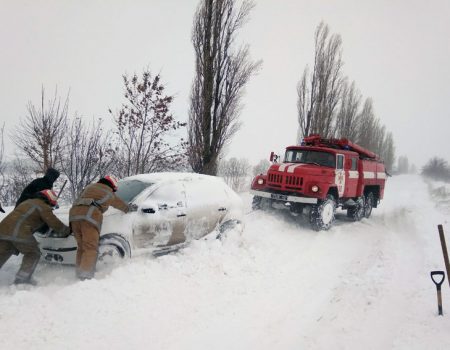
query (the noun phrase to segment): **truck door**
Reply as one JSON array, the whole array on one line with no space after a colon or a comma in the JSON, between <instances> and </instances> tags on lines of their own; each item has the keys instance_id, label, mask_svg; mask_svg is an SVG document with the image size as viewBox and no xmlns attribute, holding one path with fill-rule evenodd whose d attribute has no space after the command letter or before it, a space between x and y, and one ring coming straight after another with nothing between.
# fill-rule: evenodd
<instances>
[{"instance_id":1,"label":"truck door","mask_svg":"<svg viewBox=\"0 0 450 350\"><path fill-rule=\"evenodd\" d=\"M345 185L345 180L344 159L344 155L340 154L336 154L336 164L335 179L335 183L337 186L339 197L341 197L344 195Z\"/></svg>"},{"instance_id":2,"label":"truck door","mask_svg":"<svg viewBox=\"0 0 450 350\"><path fill-rule=\"evenodd\" d=\"M358 161L357 156L351 156L346 159L346 185L346 191L345 196L348 197L356 197L357 195L357 190L359 175L357 165L358 167Z\"/></svg>"}]
</instances>

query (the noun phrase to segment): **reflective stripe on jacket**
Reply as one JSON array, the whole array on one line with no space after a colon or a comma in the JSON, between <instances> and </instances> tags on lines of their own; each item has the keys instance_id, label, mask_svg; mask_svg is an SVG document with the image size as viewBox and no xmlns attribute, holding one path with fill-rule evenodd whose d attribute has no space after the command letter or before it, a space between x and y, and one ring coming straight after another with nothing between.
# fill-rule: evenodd
<instances>
[{"instance_id":1,"label":"reflective stripe on jacket","mask_svg":"<svg viewBox=\"0 0 450 350\"><path fill-rule=\"evenodd\" d=\"M115 194L109 186L99 183L94 183L87 186L83 191L78 199L74 203L69 213L69 222L78 221L86 221L90 223L100 231L102 226L103 214L110 206L112 206L124 212L128 212L128 205L118 197Z\"/></svg>"},{"instance_id":2,"label":"reflective stripe on jacket","mask_svg":"<svg viewBox=\"0 0 450 350\"><path fill-rule=\"evenodd\" d=\"M6 216L0 224L0 239L5 240L27 243L35 242L33 235L33 233L45 224L46 224L56 232L67 235L70 233L69 227L60 221L54 214L50 205L49 205L42 199L36 198L34 199L28 199L17 206L11 213Z\"/></svg>"}]
</instances>

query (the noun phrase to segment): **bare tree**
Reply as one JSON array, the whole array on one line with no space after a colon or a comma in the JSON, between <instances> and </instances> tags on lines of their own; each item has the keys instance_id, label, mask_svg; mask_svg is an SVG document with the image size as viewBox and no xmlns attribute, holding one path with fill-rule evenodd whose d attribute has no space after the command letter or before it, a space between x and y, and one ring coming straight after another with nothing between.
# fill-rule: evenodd
<instances>
[{"instance_id":1,"label":"bare tree","mask_svg":"<svg viewBox=\"0 0 450 350\"><path fill-rule=\"evenodd\" d=\"M229 141L239 128L239 122L238 118L244 86L262 62L252 62L249 57L249 46L243 46L234 50L237 32L242 27L254 5L252 1L244 0L238 9L235 0L202 0L195 15L192 34L192 40L196 56L196 73L191 91L188 129L189 139L189 163L195 172L213 175L217 174L217 162L224 145Z\"/></svg>"},{"instance_id":2,"label":"bare tree","mask_svg":"<svg viewBox=\"0 0 450 350\"><path fill-rule=\"evenodd\" d=\"M81 117L77 117L72 122L66 134L67 140L66 151L61 163L62 170L69 180L70 198L73 201L80 194L84 187L90 183L95 179L105 175L112 169L114 162L114 151L110 142L111 136L111 131L104 132L101 119L93 120L91 124L86 124Z\"/></svg>"},{"instance_id":3,"label":"bare tree","mask_svg":"<svg viewBox=\"0 0 450 350\"><path fill-rule=\"evenodd\" d=\"M27 160L22 158L17 157L10 163L9 163L4 175L4 185L0 193L1 197L0 199L3 204L10 205L14 205L22 192L26 185L28 185L33 178L34 173L32 167Z\"/></svg>"},{"instance_id":4,"label":"bare tree","mask_svg":"<svg viewBox=\"0 0 450 350\"><path fill-rule=\"evenodd\" d=\"M263 159L259 161L258 164L253 167L253 175L255 176L261 174L265 174L270 166L271 164L268 160L264 159Z\"/></svg>"},{"instance_id":5,"label":"bare tree","mask_svg":"<svg viewBox=\"0 0 450 350\"><path fill-rule=\"evenodd\" d=\"M0 193L4 193L3 192L5 185L5 178L4 173L5 169L4 156L4 132L5 124L4 122L0 130Z\"/></svg>"},{"instance_id":6,"label":"bare tree","mask_svg":"<svg viewBox=\"0 0 450 350\"><path fill-rule=\"evenodd\" d=\"M375 150L377 143L375 136L374 130L379 127L379 122L375 116L374 112L373 107L372 99L367 98L364 103L363 107L359 114L358 118L360 119L358 134L356 141L359 145L375 152Z\"/></svg>"},{"instance_id":7,"label":"bare tree","mask_svg":"<svg viewBox=\"0 0 450 350\"><path fill-rule=\"evenodd\" d=\"M330 35L329 27L325 23L321 22L317 28L315 34L315 47L314 64L312 72L306 67L300 80L297 87L298 100L297 104L298 112L298 140L311 134L320 134L324 137L331 137L334 133L334 122L343 84L343 80L341 69L343 65L342 58L342 43L340 35L336 34Z\"/></svg>"},{"instance_id":8,"label":"bare tree","mask_svg":"<svg viewBox=\"0 0 450 350\"><path fill-rule=\"evenodd\" d=\"M391 132L388 132L386 136L385 142L381 154L382 159L384 160L385 166L388 172L392 172L393 166L394 166L395 156L395 148L393 136Z\"/></svg>"},{"instance_id":9,"label":"bare tree","mask_svg":"<svg viewBox=\"0 0 450 350\"><path fill-rule=\"evenodd\" d=\"M247 159L238 159L234 157L228 160L223 160L219 163L218 172L220 176L224 178L225 182L234 190L238 192L242 191L247 181L247 177L250 171L251 167Z\"/></svg>"},{"instance_id":10,"label":"bare tree","mask_svg":"<svg viewBox=\"0 0 450 350\"><path fill-rule=\"evenodd\" d=\"M407 157L408 156L401 156L398 158L397 173L400 174L405 174L409 173L409 161Z\"/></svg>"},{"instance_id":11,"label":"bare tree","mask_svg":"<svg viewBox=\"0 0 450 350\"><path fill-rule=\"evenodd\" d=\"M67 96L64 102L61 102L61 98L57 96L57 90L55 90L55 96L50 100L45 103L45 91L42 87L40 106L36 107L32 102L28 102L27 109L28 113L16 129L12 139L19 149L35 163L40 171L45 172L47 168L52 167L59 163L61 155L60 150L64 148L65 133L67 128L69 97Z\"/></svg>"},{"instance_id":12,"label":"bare tree","mask_svg":"<svg viewBox=\"0 0 450 350\"><path fill-rule=\"evenodd\" d=\"M127 75L123 75L126 101L117 113L110 112L113 116L116 126L116 131L119 141L117 150L116 167L119 176L128 176L141 173L146 173L173 169L186 160L185 144L183 140L170 139L173 131L185 126L185 123L177 122L170 112L170 107L174 97L165 94L165 86L161 83L159 74L153 77L147 68L140 78L135 73L130 79Z\"/></svg>"},{"instance_id":13,"label":"bare tree","mask_svg":"<svg viewBox=\"0 0 450 350\"><path fill-rule=\"evenodd\" d=\"M361 94L356 89L354 80L349 86L347 81L343 84L341 101L338 114L336 120L336 136L339 138L347 138L351 140L356 140L358 135L359 121L358 114L361 101Z\"/></svg>"},{"instance_id":14,"label":"bare tree","mask_svg":"<svg viewBox=\"0 0 450 350\"><path fill-rule=\"evenodd\" d=\"M450 182L450 167L448 163L445 159L437 157L432 157L426 164L423 168L421 172L423 176L431 178L437 180L442 180L446 182Z\"/></svg>"}]
</instances>

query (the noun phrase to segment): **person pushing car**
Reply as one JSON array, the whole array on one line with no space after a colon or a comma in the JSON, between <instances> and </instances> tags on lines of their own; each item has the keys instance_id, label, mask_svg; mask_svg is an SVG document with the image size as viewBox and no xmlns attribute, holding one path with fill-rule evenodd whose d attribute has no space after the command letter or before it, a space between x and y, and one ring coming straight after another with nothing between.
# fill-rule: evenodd
<instances>
[{"instance_id":1,"label":"person pushing car","mask_svg":"<svg viewBox=\"0 0 450 350\"><path fill-rule=\"evenodd\" d=\"M38 243L32 234L45 224L46 224L55 231L55 237L67 237L70 233L70 229L55 216L52 210L57 204L57 195L51 190L43 190L34 194L33 198L25 200L20 204L0 222L0 269L9 258L18 251L23 254L22 262L19 270L16 275L14 284L36 284L36 282L31 278L38 263L41 255L39 248Z\"/></svg>"},{"instance_id":2,"label":"person pushing car","mask_svg":"<svg viewBox=\"0 0 450 350\"><path fill-rule=\"evenodd\" d=\"M94 277L98 252L99 238L104 214L110 205L126 213L134 208L133 204L130 207L115 194L117 187L117 179L113 176L109 175L100 179L97 183L93 183L87 186L82 192L80 196L73 204L69 213L69 221L78 246L76 258L76 271L77 277L81 280L90 279Z\"/></svg>"},{"instance_id":3,"label":"person pushing car","mask_svg":"<svg viewBox=\"0 0 450 350\"><path fill-rule=\"evenodd\" d=\"M48 189L48 190L52 190L54 183L58 178L60 174L58 170L50 167L46 171L45 175L43 177L37 178L32 181L25 187L16 203L15 208L21 203L26 200L32 198L37 192Z\"/></svg>"}]
</instances>

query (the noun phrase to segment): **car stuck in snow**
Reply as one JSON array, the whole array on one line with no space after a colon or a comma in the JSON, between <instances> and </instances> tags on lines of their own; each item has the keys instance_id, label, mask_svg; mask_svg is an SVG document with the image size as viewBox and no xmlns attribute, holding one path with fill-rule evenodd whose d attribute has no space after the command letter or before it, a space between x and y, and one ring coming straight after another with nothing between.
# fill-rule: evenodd
<instances>
[{"instance_id":1,"label":"car stuck in snow","mask_svg":"<svg viewBox=\"0 0 450 350\"><path fill-rule=\"evenodd\" d=\"M135 204L137 210L125 214L112 207L105 213L100 235L99 250L99 260L110 258L126 258L138 251L152 252L155 256L166 254L177 250L193 240L201 238L217 230L218 235L233 227L240 227L243 214L243 206L241 198L220 178L204 175L188 173L155 173L137 175L125 178L119 181L116 195L126 202ZM73 236L62 238L52 237L52 232L37 232L35 236L39 243L43 259L49 262L56 262L66 264L75 264L77 244ZM68 222L68 210L59 209L56 214L64 221Z\"/></svg>"}]
</instances>

